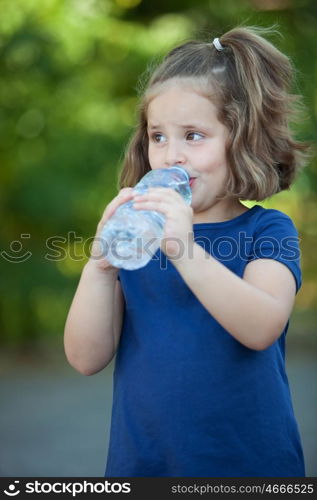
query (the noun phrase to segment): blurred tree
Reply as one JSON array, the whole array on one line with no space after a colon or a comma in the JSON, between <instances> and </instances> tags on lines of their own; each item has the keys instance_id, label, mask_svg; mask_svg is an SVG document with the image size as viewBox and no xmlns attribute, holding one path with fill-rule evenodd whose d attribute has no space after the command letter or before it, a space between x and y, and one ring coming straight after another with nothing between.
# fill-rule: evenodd
<instances>
[{"instance_id":1,"label":"blurred tree","mask_svg":"<svg viewBox=\"0 0 317 500\"><path fill-rule=\"evenodd\" d=\"M2 341L13 345L30 342L48 335L62 335L66 315L82 268L89 254L89 244L104 208L116 192L117 174L124 148L135 122L138 82L148 63L163 55L170 47L188 38L216 36L238 24L267 26L276 23L284 36L273 41L292 58L298 70L296 91L304 92L304 102L308 109L307 120L295 129L298 137L314 141L316 136L316 76L317 46L315 34L317 25L316 4L313 0L284 1L236 0L213 1L165 0L156 3L136 0L43 0L40 4L34 0L1 0L0 37L0 162L0 182L3 223L1 234L1 256L2 270L0 320ZM303 239L303 261L305 285L298 298L298 307L310 309L317 297L316 277L317 263L314 249L317 223L316 196L317 186L316 163L314 159L291 190L266 201L265 205L282 209L294 218Z\"/></svg>"}]
</instances>

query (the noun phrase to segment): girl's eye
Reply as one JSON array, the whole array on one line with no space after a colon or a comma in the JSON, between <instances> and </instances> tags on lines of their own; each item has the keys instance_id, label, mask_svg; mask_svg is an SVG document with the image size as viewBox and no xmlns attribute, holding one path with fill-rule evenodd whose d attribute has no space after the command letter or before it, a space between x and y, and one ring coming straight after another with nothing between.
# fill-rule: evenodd
<instances>
[{"instance_id":1,"label":"girl's eye","mask_svg":"<svg viewBox=\"0 0 317 500\"><path fill-rule=\"evenodd\" d=\"M187 139L196 141L197 140L201 139L203 137L202 134L195 132L191 132L187 134Z\"/></svg>"},{"instance_id":2,"label":"girl's eye","mask_svg":"<svg viewBox=\"0 0 317 500\"><path fill-rule=\"evenodd\" d=\"M163 135L159 133L153 133L151 137L152 141L156 143L160 143L164 141L164 139L165 139Z\"/></svg>"}]
</instances>

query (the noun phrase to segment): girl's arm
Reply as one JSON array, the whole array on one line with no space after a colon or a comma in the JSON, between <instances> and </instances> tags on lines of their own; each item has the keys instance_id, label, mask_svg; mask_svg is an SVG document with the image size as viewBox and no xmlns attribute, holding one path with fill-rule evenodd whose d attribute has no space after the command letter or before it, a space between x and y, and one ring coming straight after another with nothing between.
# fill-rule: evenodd
<instances>
[{"instance_id":1,"label":"girl's arm","mask_svg":"<svg viewBox=\"0 0 317 500\"><path fill-rule=\"evenodd\" d=\"M133 198L133 188L124 188L119 193L107 206L97 228L96 235L92 246L91 257L84 268L66 320L64 335L64 346L67 359L74 368L85 375L91 375L103 369L112 359L116 352L120 338L124 307L124 300L120 283L117 279L119 269L114 267L105 259L101 258L99 236L104 225L119 205Z\"/></svg>"},{"instance_id":2,"label":"girl's arm","mask_svg":"<svg viewBox=\"0 0 317 500\"><path fill-rule=\"evenodd\" d=\"M293 307L296 289L295 280L290 270L284 265L279 262L269 259L260 259L250 262L246 267L243 278L239 277L210 255L198 243L192 242L191 253L187 248L181 260L173 260L173 263L180 273L186 283L197 298L214 318L237 340L249 348L257 350L262 350L268 347L279 337L289 318Z\"/></svg>"},{"instance_id":3,"label":"girl's arm","mask_svg":"<svg viewBox=\"0 0 317 500\"><path fill-rule=\"evenodd\" d=\"M110 363L117 349L121 331L124 302L120 283L117 279L118 269L105 272L100 272L92 262L88 262L83 270L77 290L70 308L66 322L64 334L64 344L66 356L69 362L76 370L85 375L91 375L98 372Z\"/></svg>"}]
</instances>

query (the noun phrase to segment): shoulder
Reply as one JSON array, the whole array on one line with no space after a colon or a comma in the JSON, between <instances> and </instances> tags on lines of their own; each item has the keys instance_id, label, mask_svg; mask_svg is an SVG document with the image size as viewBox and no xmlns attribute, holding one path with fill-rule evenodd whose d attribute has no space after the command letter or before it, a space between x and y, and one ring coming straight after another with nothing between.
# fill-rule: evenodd
<instances>
[{"instance_id":1,"label":"shoulder","mask_svg":"<svg viewBox=\"0 0 317 500\"><path fill-rule=\"evenodd\" d=\"M298 231L291 217L285 213L279 210L275 209L267 209L257 204L253 219L254 229L254 234L259 236L264 233L273 237L280 237L286 235L298 237Z\"/></svg>"},{"instance_id":2,"label":"shoulder","mask_svg":"<svg viewBox=\"0 0 317 500\"><path fill-rule=\"evenodd\" d=\"M281 211L274 209L266 209L260 207L256 210L253 231L253 236L249 258L249 262L262 259L274 260L288 267L295 277L297 292L301 285L300 252L300 240L297 229L292 219L288 215ZM267 268L269 263L265 263Z\"/></svg>"}]
</instances>

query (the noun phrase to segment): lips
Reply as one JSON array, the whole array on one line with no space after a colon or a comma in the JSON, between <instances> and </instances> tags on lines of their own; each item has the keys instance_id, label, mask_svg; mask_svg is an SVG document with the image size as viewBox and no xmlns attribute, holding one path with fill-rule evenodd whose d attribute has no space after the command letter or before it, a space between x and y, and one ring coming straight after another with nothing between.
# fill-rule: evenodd
<instances>
[{"instance_id":1,"label":"lips","mask_svg":"<svg viewBox=\"0 0 317 500\"><path fill-rule=\"evenodd\" d=\"M190 177L189 183L190 187L192 187L196 179L195 177Z\"/></svg>"}]
</instances>

